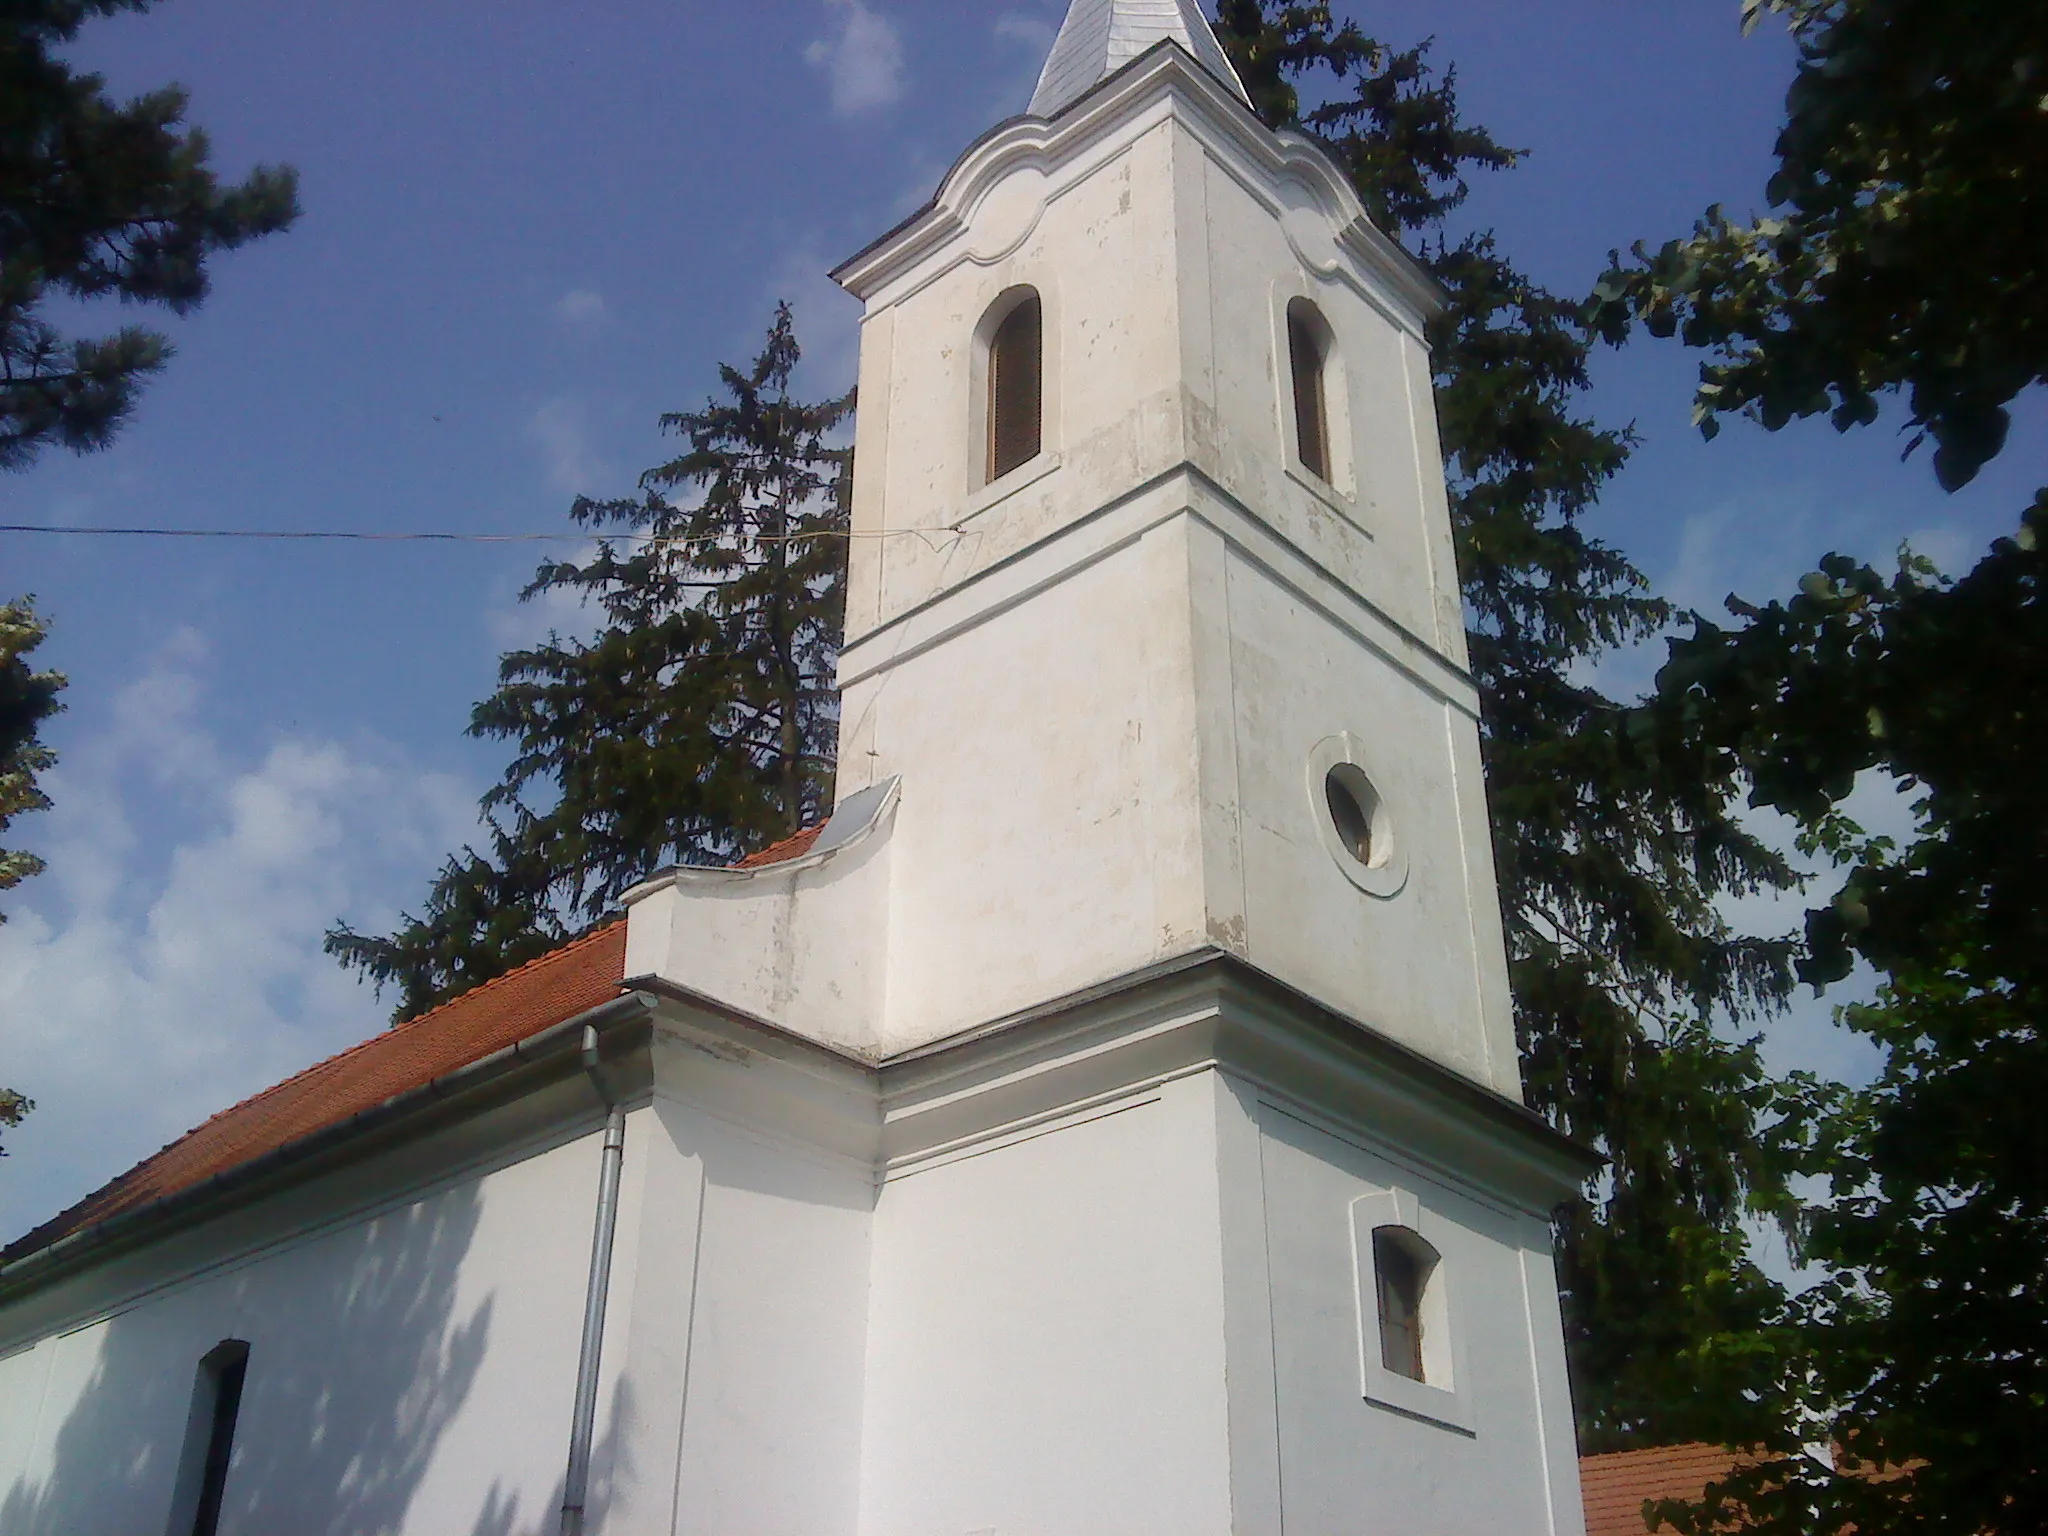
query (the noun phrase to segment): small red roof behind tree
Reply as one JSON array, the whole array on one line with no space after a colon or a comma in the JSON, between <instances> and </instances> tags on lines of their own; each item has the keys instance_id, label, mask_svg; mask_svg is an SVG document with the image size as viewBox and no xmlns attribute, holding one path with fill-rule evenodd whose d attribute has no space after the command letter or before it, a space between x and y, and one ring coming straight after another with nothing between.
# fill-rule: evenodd
<instances>
[{"instance_id":1,"label":"small red roof behind tree","mask_svg":"<svg viewBox=\"0 0 2048 1536\"><path fill-rule=\"evenodd\" d=\"M1647 1536L1643 1511L1646 1501L1671 1499L1698 1500L1708 1483L1724 1478L1739 1464L1736 1452L1711 1444L1688 1444L1679 1446L1587 1456L1579 1462L1588 1536Z\"/></svg>"}]
</instances>

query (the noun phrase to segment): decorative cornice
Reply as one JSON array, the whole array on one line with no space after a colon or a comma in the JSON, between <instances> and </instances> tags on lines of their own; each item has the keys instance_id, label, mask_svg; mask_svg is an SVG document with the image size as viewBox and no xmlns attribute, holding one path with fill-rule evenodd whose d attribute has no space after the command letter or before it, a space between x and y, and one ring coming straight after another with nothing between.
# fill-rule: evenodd
<instances>
[{"instance_id":1,"label":"decorative cornice","mask_svg":"<svg viewBox=\"0 0 2048 1536\"><path fill-rule=\"evenodd\" d=\"M0 1305L198 1223L381 1153L580 1071L574 1049L586 1026L601 1030L620 1069L665 1050L683 1054L651 1063L653 1091L846 1162L865 1163L884 1181L1044 1122L1063 1121L1207 1070L1219 1072L1277 1104L1322 1119L1497 1203L1541 1213L1576 1190L1603 1162L1519 1103L1327 1007L1224 951L1206 947L914 1050L874 1059L832 1049L678 987L650 983L468 1067L200 1186L111 1220L0 1269ZM711 1073L695 1091L676 1076L692 1060Z\"/></svg>"},{"instance_id":2,"label":"decorative cornice","mask_svg":"<svg viewBox=\"0 0 2048 1536\"><path fill-rule=\"evenodd\" d=\"M1275 1100L1354 1128L1452 1180L1528 1210L1545 1211L1577 1190L1603 1163L1525 1106L1311 999L1226 951L1204 948L1109 983L883 1061L880 1065L884 1173L903 1172L1036 1119L1056 1117L1204 1070L1218 1070Z\"/></svg>"},{"instance_id":3,"label":"decorative cornice","mask_svg":"<svg viewBox=\"0 0 2048 1536\"><path fill-rule=\"evenodd\" d=\"M1373 276L1408 310L1411 329L1442 307L1442 290L1430 274L1372 223L1354 189L1318 144L1303 135L1270 131L1245 104L1171 41L1159 43L1051 120L1022 116L999 125L967 149L949 170L930 203L831 272L834 279L862 300L872 300L965 235L980 203L1004 178L1027 168L1049 176L1083 157L1114 132L1162 106L1175 114L1227 165L1234 158L1244 163L1240 181L1278 217L1286 211L1272 196L1273 186L1290 180L1302 184L1331 216L1336 239L1328 252L1297 251L1309 265L1330 276L1343 265L1335 258L1340 250ZM962 249L957 260L975 259L975 253Z\"/></svg>"}]
</instances>

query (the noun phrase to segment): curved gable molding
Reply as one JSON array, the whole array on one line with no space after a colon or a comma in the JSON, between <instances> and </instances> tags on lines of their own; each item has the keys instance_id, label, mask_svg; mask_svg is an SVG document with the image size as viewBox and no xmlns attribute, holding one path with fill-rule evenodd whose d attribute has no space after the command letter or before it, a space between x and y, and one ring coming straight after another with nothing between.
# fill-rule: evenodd
<instances>
[{"instance_id":1,"label":"curved gable molding","mask_svg":"<svg viewBox=\"0 0 2048 1536\"><path fill-rule=\"evenodd\" d=\"M739 888L773 882L821 868L838 854L860 845L885 828L899 798L900 780L892 777L849 796L838 806L811 848L801 855L765 865L677 866L663 870L620 895L620 905L629 910L648 898L675 888L694 889Z\"/></svg>"},{"instance_id":2,"label":"curved gable molding","mask_svg":"<svg viewBox=\"0 0 2048 1536\"><path fill-rule=\"evenodd\" d=\"M962 260L991 265L1021 247L1075 168L1125 147L1116 130L1174 115L1245 189L1282 221L1296 254L1317 277L1379 290L1403 312L1389 315L1413 330L1443 305L1434 278L1372 222L1353 188L1319 145L1303 134L1268 130L1240 99L1171 40L1161 41L1054 119L1021 116L999 124L956 160L927 206L831 272L835 281L868 303L898 301ZM950 243L959 246L953 260L925 269L925 264ZM890 291L911 278L903 292Z\"/></svg>"}]
</instances>

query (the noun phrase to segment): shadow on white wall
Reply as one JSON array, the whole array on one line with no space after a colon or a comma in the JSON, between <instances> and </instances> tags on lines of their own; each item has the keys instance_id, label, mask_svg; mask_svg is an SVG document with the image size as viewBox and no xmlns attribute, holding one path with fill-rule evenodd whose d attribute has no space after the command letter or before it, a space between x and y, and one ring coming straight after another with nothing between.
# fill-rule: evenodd
<instances>
[{"instance_id":1,"label":"shadow on white wall","mask_svg":"<svg viewBox=\"0 0 2048 1536\"><path fill-rule=\"evenodd\" d=\"M42 1476L19 1478L0 1503L0 1528L13 1536L163 1536L198 1363L219 1336L250 1341L248 1379L219 1529L225 1532L317 1530L332 1536L386 1536L426 1519L443 1532L460 1528L442 1517L465 1504L462 1466L437 1468L436 1512L414 1507L450 1426L471 1406L489 1418L560 1420L565 1448L569 1401L537 1382L531 1403L470 1404L471 1393L493 1336L489 1296L458 1315L458 1275L477 1228L481 1202L475 1186L465 1186L345 1230L275 1259L291 1272L252 1283L253 1270L233 1271L129 1310L99 1326L98 1356L41 1463ZM461 1452L484 1489L471 1536L522 1536L556 1529L562 1487L536 1507L513 1470L489 1462L490 1436L469 1425ZM611 1470L610 1447L600 1447L596 1467ZM608 1486L592 1489L600 1505Z\"/></svg>"}]
</instances>

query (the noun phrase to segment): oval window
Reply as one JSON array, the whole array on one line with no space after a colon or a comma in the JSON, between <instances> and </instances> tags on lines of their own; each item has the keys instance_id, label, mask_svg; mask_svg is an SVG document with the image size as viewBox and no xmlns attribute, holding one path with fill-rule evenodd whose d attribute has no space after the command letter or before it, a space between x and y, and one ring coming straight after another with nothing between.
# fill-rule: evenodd
<instances>
[{"instance_id":1,"label":"oval window","mask_svg":"<svg viewBox=\"0 0 2048 1536\"><path fill-rule=\"evenodd\" d=\"M1358 863L1368 868L1381 868L1386 862L1387 849L1376 831L1381 817L1380 798L1362 771L1355 764L1340 763L1329 770L1325 778L1325 800L1340 846Z\"/></svg>"}]
</instances>

